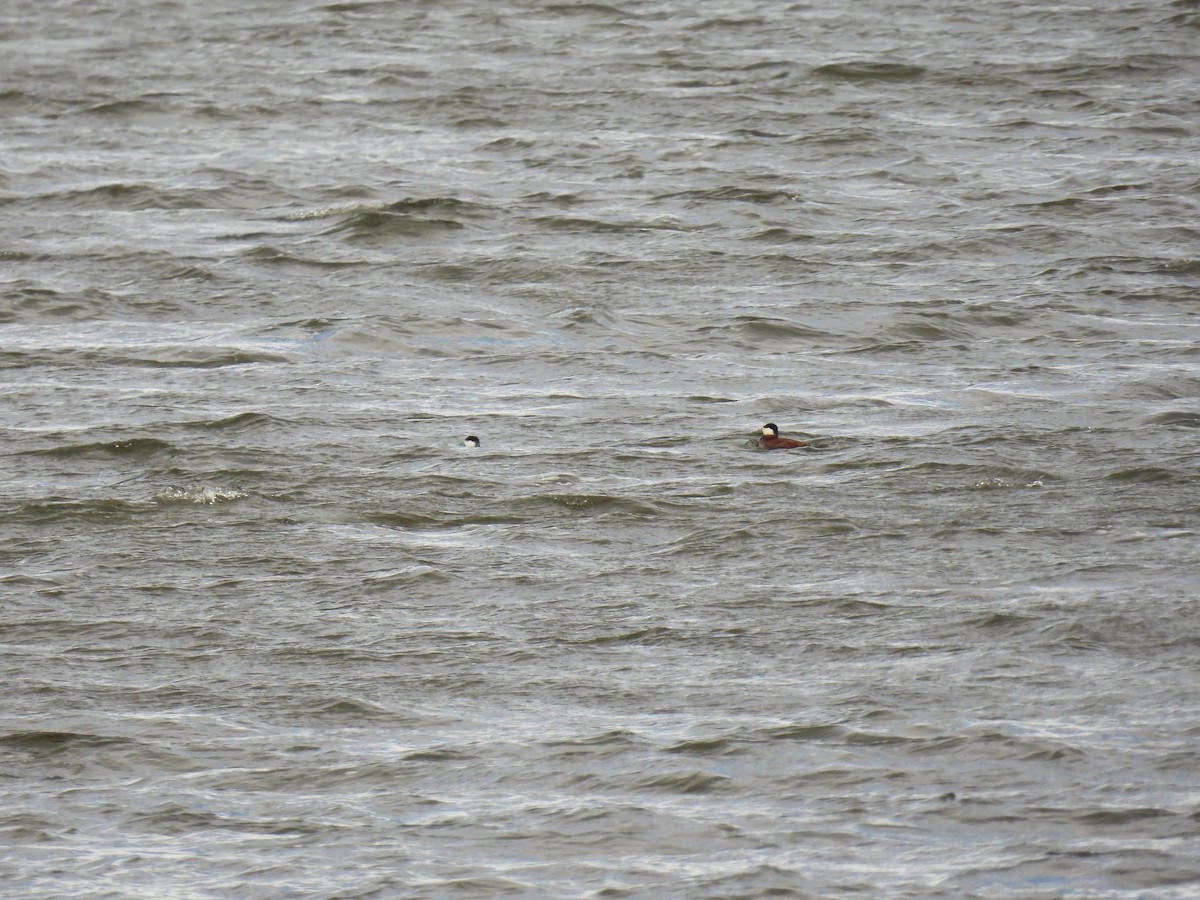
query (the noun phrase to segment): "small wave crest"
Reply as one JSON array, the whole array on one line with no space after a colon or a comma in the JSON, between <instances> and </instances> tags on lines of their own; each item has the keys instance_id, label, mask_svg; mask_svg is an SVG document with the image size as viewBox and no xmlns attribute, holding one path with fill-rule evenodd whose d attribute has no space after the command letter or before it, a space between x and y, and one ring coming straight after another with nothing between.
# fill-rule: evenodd
<instances>
[{"instance_id":1,"label":"small wave crest","mask_svg":"<svg viewBox=\"0 0 1200 900\"><path fill-rule=\"evenodd\" d=\"M159 492L154 495L154 500L161 504L183 504L188 503L202 505L213 505L243 499L249 495L245 492L235 489L210 487L206 486L190 486L186 487L172 487Z\"/></svg>"},{"instance_id":2,"label":"small wave crest","mask_svg":"<svg viewBox=\"0 0 1200 900\"><path fill-rule=\"evenodd\" d=\"M977 482L972 486L972 490L981 491L1001 490L1044 487L1044 481L1042 476L1033 476L1014 478L995 477Z\"/></svg>"}]
</instances>

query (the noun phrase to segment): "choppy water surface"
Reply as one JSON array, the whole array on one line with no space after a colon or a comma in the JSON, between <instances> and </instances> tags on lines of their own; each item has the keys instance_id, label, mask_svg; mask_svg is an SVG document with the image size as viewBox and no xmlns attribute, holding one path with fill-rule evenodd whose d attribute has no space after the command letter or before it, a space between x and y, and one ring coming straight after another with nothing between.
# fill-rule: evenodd
<instances>
[{"instance_id":1,"label":"choppy water surface","mask_svg":"<svg viewBox=\"0 0 1200 900\"><path fill-rule=\"evenodd\" d=\"M7 896L184 897L1193 897L1200 893L1200 627L1197 623L1200 221L1200 8L1195 4L620 2L90 3L11 0L0 14L0 348L3 458L0 881ZM811 450L763 453L750 440L766 420L814 439Z\"/></svg>"}]
</instances>

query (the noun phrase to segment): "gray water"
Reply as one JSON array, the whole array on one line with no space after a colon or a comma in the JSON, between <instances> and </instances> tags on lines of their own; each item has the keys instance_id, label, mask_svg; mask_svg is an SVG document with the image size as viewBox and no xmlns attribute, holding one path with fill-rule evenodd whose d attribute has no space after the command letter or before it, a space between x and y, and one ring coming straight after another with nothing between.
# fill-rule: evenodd
<instances>
[{"instance_id":1,"label":"gray water","mask_svg":"<svg viewBox=\"0 0 1200 900\"><path fill-rule=\"evenodd\" d=\"M1196 3L728 2L121 2L6 0L0 13L0 431L4 466L0 534L0 893L18 898L907 897L1200 897L1200 624L1196 613L1200 522L1200 227L1200 7ZM813 441L809 450L762 452L752 441L765 421Z\"/></svg>"}]
</instances>

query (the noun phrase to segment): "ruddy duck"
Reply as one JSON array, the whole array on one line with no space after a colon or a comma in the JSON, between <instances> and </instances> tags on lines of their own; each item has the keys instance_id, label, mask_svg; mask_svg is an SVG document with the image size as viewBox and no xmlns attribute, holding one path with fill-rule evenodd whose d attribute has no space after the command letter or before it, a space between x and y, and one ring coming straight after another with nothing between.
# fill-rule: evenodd
<instances>
[{"instance_id":1,"label":"ruddy duck","mask_svg":"<svg viewBox=\"0 0 1200 900\"><path fill-rule=\"evenodd\" d=\"M465 438L464 443L464 447L469 448L477 448L481 446L479 438L473 434Z\"/></svg>"},{"instance_id":2,"label":"ruddy duck","mask_svg":"<svg viewBox=\"0 0 1200 900\"><path fill-rule=\"evenodd\" d=\"M761 430L761 435L758 440L758 445L764 449L789 449L809 446L807 442L788 438L780 437L778 426L773 423L766 423Z\"/></svg>"}]
</instances>

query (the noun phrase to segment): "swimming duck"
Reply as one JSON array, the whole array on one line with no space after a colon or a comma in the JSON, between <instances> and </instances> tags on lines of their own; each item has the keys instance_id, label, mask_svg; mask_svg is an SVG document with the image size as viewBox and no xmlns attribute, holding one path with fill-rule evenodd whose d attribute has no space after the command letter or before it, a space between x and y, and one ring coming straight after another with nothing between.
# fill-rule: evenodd
<instances>
[{"instance_id":1,"label":"swimming duck","mask_svg":"<svg viewBox=\"0 0 1200 900\"><path fill-rule=\"evenodd\" d=\"M788 438L780 437L778 426L773 423L766 423L761 430L761 435L758 440L758 445L764 449L789 449L809 446L807 442Z\"/></svg>"},{"instance_id":2,"label":"swimming duck","mask_svg":"<svg viewBox=\"0 0 1200 900\"><path fill-rule=\"evenodd\" d=\"M481 446L480 439L474 435L468 435L464 441L464 447L469 448L477 448Z\"/></svg>"}]
</instances>

